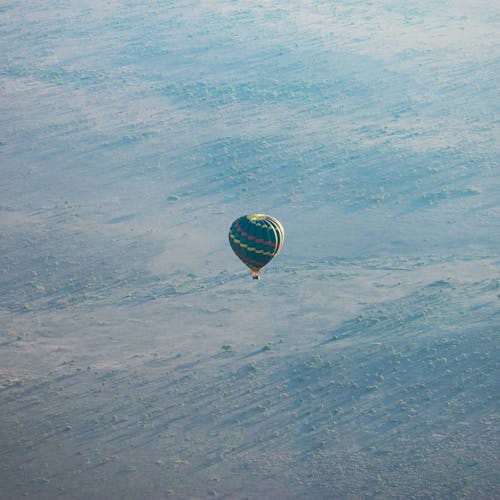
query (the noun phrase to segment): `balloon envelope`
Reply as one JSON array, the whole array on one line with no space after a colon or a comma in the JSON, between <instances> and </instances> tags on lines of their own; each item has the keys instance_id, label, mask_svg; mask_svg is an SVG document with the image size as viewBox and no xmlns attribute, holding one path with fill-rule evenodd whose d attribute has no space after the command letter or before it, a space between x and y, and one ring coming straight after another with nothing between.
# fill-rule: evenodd
<instances>
[{"instance_id":1,"label":"balloon envelope","mask_svg":"<svg viewBox=\"0 0 500 500\"><path fill-rule=\"evenodd\" d=\"M274 256L278 254L283 244L284 238L284 232L282 224L276 218L263 214L253 214L240 217L233 222L229 231L229 242L234 252L241 260L252 272L254 278L257 279L260 271Z\"/></svg>"}]
</instances>

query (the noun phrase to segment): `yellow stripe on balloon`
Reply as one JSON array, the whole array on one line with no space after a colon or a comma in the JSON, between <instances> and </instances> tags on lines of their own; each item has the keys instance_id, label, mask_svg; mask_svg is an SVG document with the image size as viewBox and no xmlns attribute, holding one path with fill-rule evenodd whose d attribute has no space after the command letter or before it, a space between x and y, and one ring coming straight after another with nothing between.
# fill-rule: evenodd
<instances>
[{"instance_id":1,"label":"yellow stripe on balloon","mask_svg":"<svg viewBox=\"0 0 500 500\"><path fill-rule=\"evenodd\" d=\"M274 256L277 252L267 252L263 250L259 250L256 248L243 243L239 240L231 233L230 238L237 244L241 247L253 252L259 254L270 256Z\"/></svg>"}]
</instances>

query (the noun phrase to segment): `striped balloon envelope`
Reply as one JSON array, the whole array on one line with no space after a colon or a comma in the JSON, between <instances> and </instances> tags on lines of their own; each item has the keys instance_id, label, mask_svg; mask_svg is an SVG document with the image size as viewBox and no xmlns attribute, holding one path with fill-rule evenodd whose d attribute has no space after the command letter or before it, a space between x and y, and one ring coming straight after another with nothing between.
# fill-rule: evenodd
<instances>
[{"instance_id":1,"label":"striped balloon envelope","mask_svg":"<svg viewBox=\"0 0 500 500\"><path fill-rule=\"evenodd\" d=\"M275 218L264 214L253 214L240 217L233 222L229 231L229 242L234 252L241 260L252 272L254 279L258 279L260 270L276 255L278 254L283 244L284 238L284 232L282 224Z\"/></svg>"}]
</instances>

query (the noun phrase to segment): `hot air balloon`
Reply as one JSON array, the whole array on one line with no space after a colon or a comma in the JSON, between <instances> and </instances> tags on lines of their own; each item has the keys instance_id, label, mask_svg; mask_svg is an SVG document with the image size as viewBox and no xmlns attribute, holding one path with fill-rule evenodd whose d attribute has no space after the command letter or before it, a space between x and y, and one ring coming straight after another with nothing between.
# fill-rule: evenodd
<instances>
[{"instance_id":1,"label":"hot air balloon","mask_svg":"<svg viewBox=\"0 0 500 500\"><path fill-rule=\"evenodd\" d=\"M276 255L278 254L283 244L284 238L284 232L282 224L275 218L264 214L253 214L240 217L233 222L229 231L229 242L234 252L251 271L254 279L258 279L260 270Z\"/></svg>"}]
</instances>

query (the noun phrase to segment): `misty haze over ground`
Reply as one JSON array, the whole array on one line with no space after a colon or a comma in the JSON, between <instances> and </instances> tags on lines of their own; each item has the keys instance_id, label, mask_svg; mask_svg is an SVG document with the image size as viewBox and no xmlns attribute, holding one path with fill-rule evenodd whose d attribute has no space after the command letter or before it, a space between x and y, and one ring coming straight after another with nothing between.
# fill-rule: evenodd
<instances>
[{"instance_id":1,"label":"misty haze over ground","mask_svg":"<svg viewBox=\"0 0 500 500\"><path fill-rule=\"evenodd\" d=\"M4 499L324 498L500 498L499 456L500 198L499 141L500 9L490 1L305 0L221 1L8 0L0 2L0 490ZM256 211L278 217L285 229L285 247L255 281L232 252L226 236L233 219Z\"/></svg>"}]
</instances>

